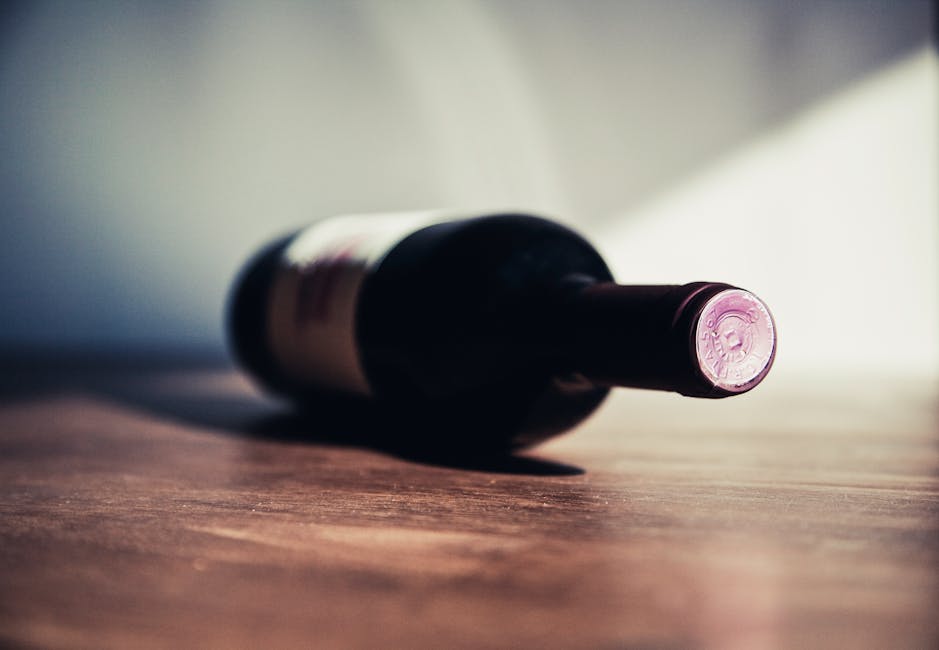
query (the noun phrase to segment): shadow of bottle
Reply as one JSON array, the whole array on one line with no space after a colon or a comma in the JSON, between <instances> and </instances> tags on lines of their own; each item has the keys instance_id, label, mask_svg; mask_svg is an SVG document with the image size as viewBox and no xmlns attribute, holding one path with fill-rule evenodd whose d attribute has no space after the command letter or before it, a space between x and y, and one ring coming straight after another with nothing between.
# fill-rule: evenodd
<instances>
[{"instance_id":1,"label":"shadow of bottle","mask_svg":"<svg viewBox=\"0 0 939 650\"><path fill-rule=\"evenodd\" d=\"M0 378L0 406L70 393L89 394L166 421L228 435L283 443L365 448L416 463L473 471L542 476L565 476L583 474L581 468L528 455L521 448L499 443L510 438L503 432L485 426L469 412L451 412L446 404L434 409L418 409L398 404L380 404L343 395L326 393L306 395L300 408L240 390L203 390L214 378L227 377L231 367L222 360L159 360L128 357L108 358L80 355L76 357L6 357L4 376Z\"/></svg>"},{"instance_id":2,"label":"shadow of bottle","mask_svg":"<svg viewBox=\"0 0 939 650\"><path fill-rule=\"evenodd\" d=\"M481 436L479 444L475 444L470 428L459 422L447 422L436 414L417 414L389 405L374 404L359 400L326 395L307 399L302 408L289 408L250 419L238 429L241 433L257 438L294 443L321 444L367 448L412 462L464 470L511 474L546 476L566 476L583 474L584 470L576 466L529 456L521 449L493 444L491 437ZM179 414L179 409L173 408L171 412Z\"/></svg>"},{"instance_id":3,"label":"shadow of bottle","mask_svg":"<svg viewBox=\"0 0 939 650\"><path fill-rule=\"evenodd\" d=\"M474 435L482 426L471 418L455 418L444 408L418 411L392 404L382 404L335 394L307 395L301 407L249 395L223 396L189 395L182 392L153 392L132 386L112 384L103 391L107 397L161 418L233 435L288 444L302 444L365 448L412 462L456 469L508 474L547 476L566 476L584 474L583 468L528 455L523 448L498 443L509 438L501 432L490 432L486 435Z\"/></svg>"}]
</instances>

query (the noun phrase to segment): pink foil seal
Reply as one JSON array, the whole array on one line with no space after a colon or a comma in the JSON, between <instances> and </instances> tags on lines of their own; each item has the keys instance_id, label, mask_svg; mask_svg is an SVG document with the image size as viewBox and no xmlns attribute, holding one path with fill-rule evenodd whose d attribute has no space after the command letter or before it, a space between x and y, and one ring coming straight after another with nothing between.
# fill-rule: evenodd
<instances>
[{"instance_id":1,"label":"pink foil seal","mask_svg":"<svg viewBox=\"0 0 939 650\"><path fill-rule=\"evenodd\" d=\"M771 315L765 304L748 291L737 289L727 289L710 298L700 313L695 335L695 349L699 368L706 378L719 388L732 393L742 393L756 386L767 374L772 364L776 348L776 328Z\"/></svg>"}]
</instances>

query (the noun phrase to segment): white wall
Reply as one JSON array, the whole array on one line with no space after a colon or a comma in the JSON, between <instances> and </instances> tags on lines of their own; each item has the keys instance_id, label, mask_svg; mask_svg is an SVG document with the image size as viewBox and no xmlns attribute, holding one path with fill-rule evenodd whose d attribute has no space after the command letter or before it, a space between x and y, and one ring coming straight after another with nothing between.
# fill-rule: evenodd
<instances>
[{"instance_id":1,"label":"white wall","mask_svg":"<svg viewBox=\"0 0 939 650\"><path fill-rule=\"evenodd\" d=\"M708 275L745 284L778 305L780 333L802 363L820 359L802 325L808 312L792 298L824 272L839 280L862 259L853 245L819 248L819 236L799 237L802 228L826 212L823 240L832 243L861 219L874 235L851 239L866 251L875 239L890 251L890 269L902 258L916 259L915 271L889 278L919 277L935 267L934 182L884 171L914 168L928 147L909 147L912 123L886 109L856 114L855 126L840 128L838 119L802 118L901 65L928 42L929 2L811 2L720 0L711 2L405 1L335 2L100 3L36 2L9 5L0 24L0 213L6 235L0 241L0 343L219 347L222 339L220 313L229 281L242 260L260 241L291 226L337 212L508 204L556 214L603 241L628 279L665 281ZM662 269L649 254L638 272L626 262L640 247L652 252L688 225L677 213L714 216L727 203L728 187L739 187L762 240L786 240L786 253L766 256L766 270L738 280L732 270L700 259ZM841 138L850 150L864 133L876 133L876 156L854 155L840 182L829 184L804 170L823 161L846 162L829 152ZM878 102L928 101L935 77L921 74L918 82L886 84ZM798 170L794 184L810 197L778 204L789 183L765 178ZM915 123L929 129L935 120L913 106ZM935 294L917 321L932 326ZM765 189L774 195L772 210L757 210ZM936 287L925 280L909 291L921 297ZM876 180L875 204L863 190ZM774 162L778 145L786 162ZM802 268L793 259L815 260Z\"/></svg>"}]
</instances>

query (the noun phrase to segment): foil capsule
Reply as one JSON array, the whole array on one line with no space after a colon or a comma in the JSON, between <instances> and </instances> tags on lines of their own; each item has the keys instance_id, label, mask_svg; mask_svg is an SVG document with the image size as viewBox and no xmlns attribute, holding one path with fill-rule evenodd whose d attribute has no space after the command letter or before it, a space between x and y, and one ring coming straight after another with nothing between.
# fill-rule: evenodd
<instances>
[{"instance_id":1,"label":"foil capsule","mask_svg":"<svg viewBox=\"0 0 939 650\"><path fill-rule=\"evenodd\" d=\"M710 298L701 310L695 333L695 350L699 368L704 376L718 388L731 393L744 393L759 384L769 371L775 356L777 338L775 323L769 310L763 302L750 292L740 289L729 289L720 292Z\"/></svg>"}]
</instances>

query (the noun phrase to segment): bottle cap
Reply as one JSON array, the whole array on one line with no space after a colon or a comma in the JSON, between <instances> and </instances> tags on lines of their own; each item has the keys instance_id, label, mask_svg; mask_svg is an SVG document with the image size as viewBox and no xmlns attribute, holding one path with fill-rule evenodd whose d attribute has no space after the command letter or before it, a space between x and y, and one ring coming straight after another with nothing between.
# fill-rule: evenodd
<instances>
[{"instance_id":1,"label":"bottle cap","mask_svg":"<svg viewBox=\"0 0 939 650\"><path fill-rule=\"evenodd\" d=\"M709 299L701 310L695 332L695 351L699 367L704 376L718 388L731 393L742 393L752 388L762 381L772 365L776 348L776 331L774 322L766 305L750 292L735 288L721 291Z\"/></svg>"}]
</instances>

